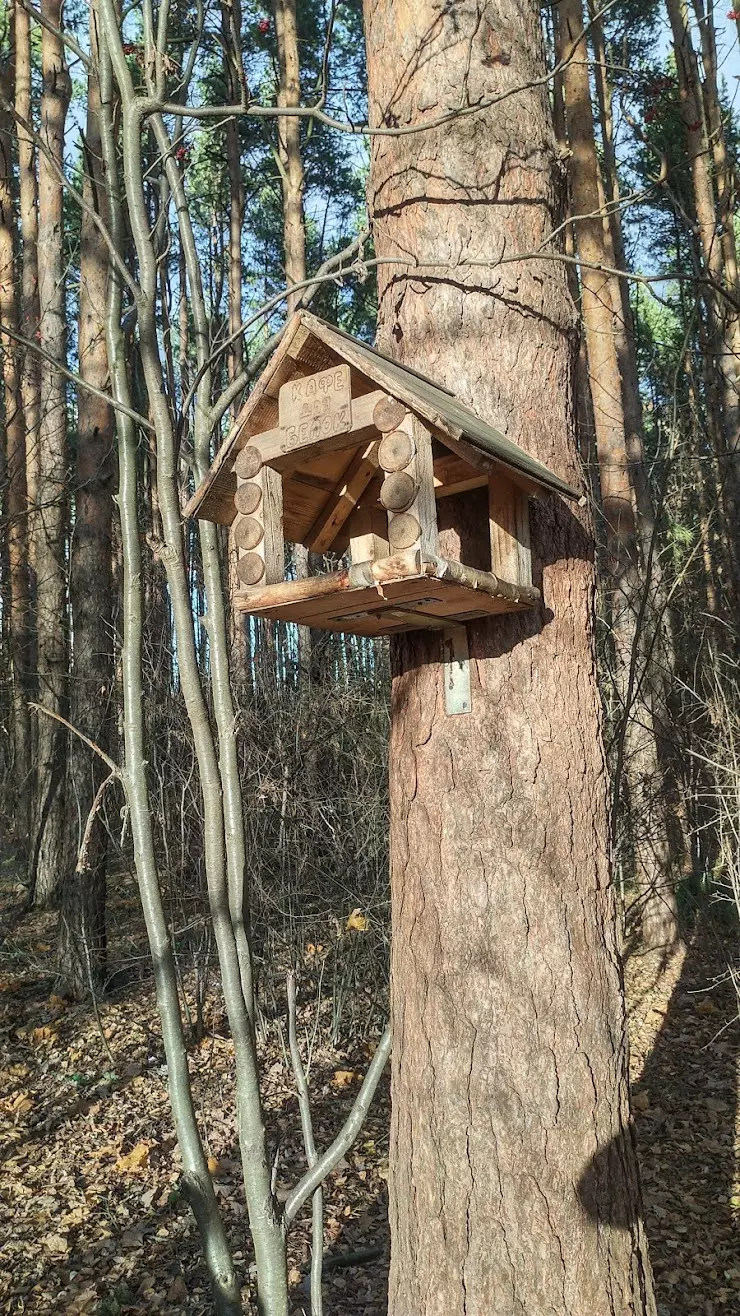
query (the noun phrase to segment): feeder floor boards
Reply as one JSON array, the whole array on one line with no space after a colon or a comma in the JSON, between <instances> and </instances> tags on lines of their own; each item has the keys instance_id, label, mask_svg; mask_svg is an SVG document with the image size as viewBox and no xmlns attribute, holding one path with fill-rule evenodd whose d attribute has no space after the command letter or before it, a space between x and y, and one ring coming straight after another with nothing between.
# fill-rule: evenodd
<instances>
[{"instance_id":1,"label":"feeder floor boards","mask_svg":"<svg viewBox=\"0 0 740 1316\"><path fill-rule=\"evenodd\" d=\"M444 558L413 553L362 563L329 574L240 591L234 597L236 609L263 619L291 621L321 629L367 636L381 636L422 629L445 629L452 622L461 623L499 614L530 609L539 602L539 591L531 586L518 586Z\"/></svg>"}]
</instances>

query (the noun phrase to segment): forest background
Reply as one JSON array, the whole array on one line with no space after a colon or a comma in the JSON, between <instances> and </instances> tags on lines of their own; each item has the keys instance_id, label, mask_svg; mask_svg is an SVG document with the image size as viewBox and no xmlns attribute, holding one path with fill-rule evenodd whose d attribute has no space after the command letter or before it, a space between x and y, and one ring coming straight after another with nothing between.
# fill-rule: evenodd
<instances>
[{"instance_id":1,"label":"forest background","mask_svg":"<svg viewBox=\"0 0 740 1316\"><path fill-rule=\"evenodd\" d=\"M179 517L295 308L303 306L372 343L377 310L376 259L367 207L367 74L361 5L305 0L131 6L120 21L105 5L1 0L0 22L0 346L2 350L0 763L3 843L15 906L43 918L46 967L56 1000L89 1003L99 1023L101 1003L150 980L153 955L159 1004L196 1045L218 1031L216 952L241 982L241 1005L227 1023L236 1045L249 1012L263 1042L286 1009L286 972L297 972L307 1016L328 1044L374 1049L386 1009L389 928L387 759L389 667L385 642L238 619L222 608L234 573L228 534ZM740 707L737 666L740 577L740 288L736 222L740 11L681 0L621 0L603 5L567 0L541 10L560 177L568 212L546 255L565 264L581 323L577 429L598 562L597 645L609 778L612 861L627 947L659 952L666 964L707 918L723 940L740 907ZM126 80L166 106L151 118L138 163L126 145ZM328 561L289 545L290 572L299 577L325 570ZM251 957L241 921L238 873L248 874ZM118 48L100 52L100 31L115 20ZM221 882L234 932L225 929L215 893ZM224 800L225 838L214 824L215 795ZM143 897L144 925L136 912L134 868ZM506 67L507 49L492 46L491 62ZM204 108L200 118L179 112L186 101ZM460 250L461 278L475 275Z\"/></svg>"}]
</instances>

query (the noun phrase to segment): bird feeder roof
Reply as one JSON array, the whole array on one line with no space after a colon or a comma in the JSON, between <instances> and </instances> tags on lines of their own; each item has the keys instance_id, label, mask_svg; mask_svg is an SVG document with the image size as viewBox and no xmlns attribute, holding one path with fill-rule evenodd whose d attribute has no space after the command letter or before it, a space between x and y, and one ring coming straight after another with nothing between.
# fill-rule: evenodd
<instances>
[{"instance_id":1,"label":"bird feeder roof","mask_svg":"<svg viewBox=\"0 0 740 1316\"><path fill-rule=\"evenodd\" d=\"M451 391L304 310L298 312L290 319L276 351L255 386L206 475L185 509L185 515L229 524L235 515L233 497L236 486L234 463L239 452L254 436L277 426L279 389L291 379L347 362L360 391L380 388L418 415L442 442L451 448L462 447L504 468L513 480L534 493L550 490L576 500L581 493L465 406Z\"/></svg>"}]
</instances>

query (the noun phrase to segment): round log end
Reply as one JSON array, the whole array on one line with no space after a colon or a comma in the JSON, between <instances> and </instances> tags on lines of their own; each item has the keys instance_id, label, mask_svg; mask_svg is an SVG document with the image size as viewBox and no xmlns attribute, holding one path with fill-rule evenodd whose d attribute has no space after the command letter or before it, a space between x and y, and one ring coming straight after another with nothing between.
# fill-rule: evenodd
<instances>
[{"instance_id":1,"label":"round log end","mask_svg":"<svg viewBox=\"0 0 740 1316\"><path fill-rule=\"evenodd\" d=\"M265 564L259 553L249 552L239 558L237 565L237 574L242 584L250 586L259 583L265 572Z\"/></svg>"},{"instance_id":2,"label":"round log end","mask_svg":"<svg viewBox=\"0 0 740 1316\"><path fill-rule=\"evenodd\" d=\"M247 480L253 479L259 472L263 465L261 453L255 445L247 445L238 453L235 463L236 474L241 478Z\"/></svg>"},{"instance_id":3,"label":"round log end","mask_svg":"<svg viewBox=\"0 0 740 1316\"><path fill-rule=\"evenodd\" d=\"M392 517L389 526L389 540L392 547L398 550L405 550L411 548L419 539L421 532L420 524L414 516L405 513Z\"/></svg>"},{"instance_id":4,"label":"round log end","mask_svg":"<svg viewBox=\"0 0 740 1316\"><path fill-rule=\"evenodd\" d=\"M412 476L405 472L401 471L387 475L381 487L379 496L381 504L387 511L403 512L410 507L414 500L417 492L417 486Z\"/></svg>"},{"instance_id":5,"label":"round log end","mask_svg":"<svg viewBox=\"0 0 740 1316\"><path fill-rule=\"evenodd\" d=\"M396 429L406 415L407 408L402 403L391 397L387 397L380 400L376 405L373 412L373 423L378 430L385 433Z\"/></svg>"},{"instance_id":6,"label":"round log end","mask_svg":"<svg viewBox=\"0 0 740 1316\"><path fill-rule=\"evenodd\" d=\"M403 431L395 430L385 435L378 447L378 460L381 467L387 473L402 471L408 466L415 454L415 445L412 437Z\"/></svg>"},{"instance_id":7,"label":"round log end","mask_svg":"<svg viewBox=\"0 0 740 1316\"><path fill-rule=\"evenodd\" d=\"M237 510L241 515L250 516L257 510L262 499L262 490L259 484L253 483L245 483L238 487L234 498L234 502Z\"/></svg>"},{"instance_id":8,"label":"round log end","mask_svg":"<svg viewBox=\"0 0 740 1316\"><path fill-rule=\"evenodd\" d=\"M238 547L243 550L251 550L257 547L263 539L264 529L262 523L254 517L239 517L236 523L234 533L235 541Z\"/></svg>"}]
</instances>

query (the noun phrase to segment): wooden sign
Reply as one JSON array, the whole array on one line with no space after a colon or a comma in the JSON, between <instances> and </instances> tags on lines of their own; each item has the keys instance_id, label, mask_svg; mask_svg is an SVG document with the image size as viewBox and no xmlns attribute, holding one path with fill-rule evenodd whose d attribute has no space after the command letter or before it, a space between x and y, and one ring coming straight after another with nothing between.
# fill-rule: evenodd
<instances>
[{"instance_id":1,"label":"wooden sign","mask_svg":"<svg viewBox=\"0 0 740 1316\"><path fill-rule=\"evenodd\" d=\"M346 363L312 375L287 381L279 390L279 427L284 433L284 452L331 436L347 432L352 428L350 369Z\"/></svg>"}]
</instances>

